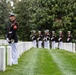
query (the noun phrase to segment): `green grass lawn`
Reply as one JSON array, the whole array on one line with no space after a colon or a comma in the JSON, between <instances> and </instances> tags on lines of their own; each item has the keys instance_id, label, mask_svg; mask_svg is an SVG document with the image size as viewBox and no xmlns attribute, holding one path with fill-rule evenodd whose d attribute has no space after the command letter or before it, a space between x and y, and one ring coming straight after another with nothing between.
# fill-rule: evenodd
<instances>
[{"instance_id":1,"label":"green grass lawn","mask_svg":"<svg viewBox=\"0 0 76 75\"><path fill-rule=\"evenodd\" d=\"M7 70L4 72L0 72L0 75L76 75L76 54L71 53L66 51L60 50L55 49L57 50L48 49L50 50L46 49L41 48L43 49L33 48L31 49L23 54L19 60L19 64L17 65L13 65L12 67L8 66L7 65Z\"/></svg>"}]
</instances>

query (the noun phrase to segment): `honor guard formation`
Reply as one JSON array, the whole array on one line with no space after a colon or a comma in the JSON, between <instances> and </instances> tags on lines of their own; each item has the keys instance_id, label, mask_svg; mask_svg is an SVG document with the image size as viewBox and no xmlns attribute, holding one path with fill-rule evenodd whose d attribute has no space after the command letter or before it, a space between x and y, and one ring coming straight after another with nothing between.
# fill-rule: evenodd
<instances>
[{"instance_id":1,"label":"honor guard formation","mask_svg":"<svg viewBox=\"0 0 76 75\"><path fill-rule=\"evenodd\" d=\"M56 49L56 47L59 49L62 49L63 43L63 37L64 39L63 32L61 31L59 31L59 35L60 36L56 37L55 31L50 32L49 30L45 30L43 33L40 31L36 32L38 31L33 30L31 36L30 37L33 42L34 48L44 48L51 49L49 48ZM72 43L72 38L71 31L69 31L68 30L67 35L66 41L70 44ZM56 40L58 43L58 45L56 46Z\"/></svg>"}]
</instances>

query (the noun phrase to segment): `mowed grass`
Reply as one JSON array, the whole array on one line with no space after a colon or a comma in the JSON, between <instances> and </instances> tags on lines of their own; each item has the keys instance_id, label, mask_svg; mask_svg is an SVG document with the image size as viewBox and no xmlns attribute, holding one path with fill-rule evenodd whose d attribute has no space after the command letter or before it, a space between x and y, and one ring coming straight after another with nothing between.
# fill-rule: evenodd
<instances>
[{"instance_id":1,"label":"mowed grass","mask_svg":"<svg viewBox=\"0 0 76 75\"><path fill-rule=\"evenodd\" d=\"M76 75L76 54L69 52L61 50L52 50L50 51L49 51L54 61L54 63L55 61L57 65L64 75Z\"/></svg>"},{"instance_id":2,"label":"mowed grass","mask_svg":"<svg viewBox=\"0 0 76 75\"><path fill-rule=\"evenodd\" d=\"M14 65L10 67L11 66L7 66L7 70L4 72L0 72L0 75L76 75L76 54L71 53L66 51L60 50L55 49L57 50L48 49L50 50L46 49L41 48L43 49L33 48L31 49L23 54L19 60L19 64L18 65Z\"/></svg>"}]
</instances>

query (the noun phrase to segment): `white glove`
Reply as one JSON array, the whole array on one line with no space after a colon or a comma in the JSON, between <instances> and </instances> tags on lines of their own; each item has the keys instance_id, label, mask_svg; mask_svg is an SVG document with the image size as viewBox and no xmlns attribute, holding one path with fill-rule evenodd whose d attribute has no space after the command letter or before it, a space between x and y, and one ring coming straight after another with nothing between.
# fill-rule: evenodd
<instances>
[{"instance_id":1,"label":"white glove","mask_svg":"<svg viewBox=\"0 0 76 75\"><path fill-rule=\"evenodd\" d=\"M71 39L69 38L66 40L69 41Z\"/></svg>"},{"instance_id":2,"label":"white glove","mask_svg":"<svg viewBox=\"0 0 76 75\"><path fill-rule=\"evenodd\" d=\"M53 37L50 39L53 40Z\"/></svg>"},{"instance_id":3,"label":"white glove","mask_svg":"<svg viewBox=\"0 0 76 75\"><path fill-rule=\"evenodd\" d=\"M6 38L7 42L10 43L11 43L11 39L10 41L9 38Z\"/></svg>"},{"instance_id":4,"label":"white glove","mask_svg":"<svg viewBox=\"0 0 76 75\"><path fill-rule=\"evenodd\" d=\"M39 40L41 38L39 37L37 40Z\"/></svg>"},{"instance_id":5,"label":"white glove","mask_svg":"<svg viewBox=\"0 0 76 75\"><path fill-rule=\"evenodd\" d=\"M60 41L61 39L62 38L57 39Z\"/></svg>"},{"instance_id":6,"label":"white glove","mask_svg":"<svg viewBox=\"0 0 76 75\"><path fill-rule=\"evenodd\" d=\"M11 31L8 33L11 34L13 32Z\"/></svg>"},{"instance_id":7,"label":"white glove","mask_svg":"<svg viewBox=\"0 0 76 75\"><path fill-rule=\"evenodd\" d=\"M6 38L7 42L11 41L9 39L9 38Z\"/></svg>"}]
</instances>

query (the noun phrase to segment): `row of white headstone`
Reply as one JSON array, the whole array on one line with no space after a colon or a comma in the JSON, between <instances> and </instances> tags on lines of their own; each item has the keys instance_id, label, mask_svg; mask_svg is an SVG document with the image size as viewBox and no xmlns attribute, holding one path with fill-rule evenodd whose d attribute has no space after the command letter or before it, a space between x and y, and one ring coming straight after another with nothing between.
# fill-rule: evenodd
<instances>
[{"instance_id":1,"label":"row of white headstone","mask_svg":"<svg viewBox=\"0 0 76 75\"><path fill-rule=\"evenodd\" d=\"M11 47L9 46L7 46L7 51L5 47L6 46L0 46L0 71L5 71L6 69L6 56L7 58L7 65L12 66L12 54ZM18 58L20 58L21 55L26 51L33 47L33 43L31 42L19 42L17 45L18 54ZM75 53L76 48L75 43L63 43L62 48L64 50L69 51ZM56 47L58 47L58 43L56 43ZM7 52L7 57L6 54L6 50Z\"/></svg>"},{"instance_id":2,"label":"row of white headstone","mask_svg":"<svg viewBox=\"0 0 76 75\"><path fill-rule=\"evenodd\" d=\"M71 52L75 53L76 51L76 44L74 43L62 43L62 45L61 49ZM56 48L58 48L58 43L56 43Z\"/></svg>"},{"instance_id":3,"label":"row of white headstone","mask_svg":"<svg viewBox=\"0 0 76 75\"><path fill-rule=\"evenodd\" d=\"M8 40L0 39L0 45L8 45L10 44L6 41ZM20 40L19 42L21 42Z\"/></svg>"},{"instance_id":4,"label":"row of white headstone","mask_svg":"<svg viewBox=\"0 0 76 75\"><path fill-rule=\"evenodd\" d=\"M3 46L1 46L0 49L0 71L5 71L6 69L6 56L7 58L7 65L12 66L12 54L11 47L9 46L7 46L7 51L6 48ZM21 55L26 51L33 47L33 43L31 42L21 42L17 44L18 56L19 59ZM7 57L6 54L6 50L7 52Z\"/></svg>"},{"instance_id":5,"label":"row of white headstone","mask_svg":"<svg viewBox=\"0 0 76 75\"><path fill-rule=\"evenodd\" d=\"M2 39L0 39L0 45L8 45L8 42L6 40Z\"/></svg>"}]
</instances>

